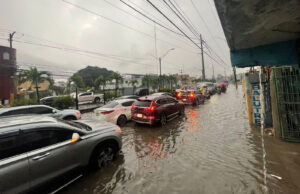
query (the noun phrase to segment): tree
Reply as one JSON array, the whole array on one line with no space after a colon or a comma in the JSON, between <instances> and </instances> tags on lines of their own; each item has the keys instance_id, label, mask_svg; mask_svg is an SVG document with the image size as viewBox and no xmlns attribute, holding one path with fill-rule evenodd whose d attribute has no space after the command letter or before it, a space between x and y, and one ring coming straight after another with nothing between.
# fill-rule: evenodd
<instances>
[{"instance_id":1,"label":"tree","mask_svg":"<svg viewBox=\"0 0 300 194\"><path fill-rule=\"evenodd\" d=\"M147 87L148 91L149 89L151 80L151 76L149 75L145 75L142 79L142 85Z\"/></svg>"},{"instance_id":2,"label":"tree","mask_svg":"<svg viewBox=\"0 0 300 194\"><path fill-rule=\"evenodd\" d=\"M96 90L100 89L101 84L102 85L105 85L106 84L106 80L105 79L102 75L100 76L95 80L94 85Z\"/></svg>"},{"instance_id":3,"label":"tree","mask_svg":"<svg viewBox=\"0 0 300 194\"><path fill-rule=\"evenodd\" d=\"M75 75L71 77L70 80L71 82L75 82L73 83L77 86L76 87L80 88L84 88L84 84L83 79L82 77L78 75Z\"/></svg>"},{"instance_id":4,"label":"tree","mask_svg":"<svg viewBox=\"0 0 300 194\"><path fill-rule=\"evenodd\" d=\"M139 82L136 80L130 80L129 84L130 83L132 85L133 89L133 94L134 94L136 86L136 84Z\"/></svg>"},{"instance_id":5,"label":"tree","mask_svg":"<svg viewBox=\"0 0 300 194\"><path fill-rule=\"evenodd\" d=\"M38 71L36 67L30 67L30 69L28 70L23 71L25 72L20 73L19 80L20 83L24 83L28 81L31 82L31 86L34 85L35 85L36 92L37 98L38 104L39 102L39 97L38 84L42 83L46 81L48 81L51 86L53 84L53 80L51 77L51 76L50 72L46 71Z\"/></svg>"},{"instance_id":6,"label":"tree","mask_svg":"<svg viewBox=\"0 0 300 194\"><path fill-rule=\"evenodd\" d=\"M113 72L113 71L108 70L105 68L101 68L94 66L88 66L85 68L80 70L72 76L77 76L77 75L82 77L84 85L87 87L95 87L95 82L98 78L100 76L104 76L102 77L107 78L111 76Z\"/></svg>"},{"instance_id":7,"label":"tree","mask_svg":"<svg viewBox=\"0 0 300 194\"><path fill-rule=\"evenodd\" d=\"M111 76L111 78L115 80L115 94L117 97L117 93L119 88L119 83L123 83L123 78L122 77L119 73L113 72Z\"/></svg>"}]
</instances>

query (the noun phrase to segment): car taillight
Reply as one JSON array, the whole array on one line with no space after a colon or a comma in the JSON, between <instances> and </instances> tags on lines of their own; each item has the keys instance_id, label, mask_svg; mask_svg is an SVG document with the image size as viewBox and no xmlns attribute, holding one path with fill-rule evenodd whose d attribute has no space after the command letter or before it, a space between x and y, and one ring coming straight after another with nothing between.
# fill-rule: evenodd
<instances>
[{"instance_id":1,"label":"car taillight","mask_svg":"<svg viewBox=\"0 0 300 194\"><path fill-rule=\"evenodd\" d=\"M177 95L178 99L179 98L182 96L181 92L178 92Z\"/></svg>"},{"instance_id":2,"label":"car taillight","mask_svg":"<svg viewBox=\"0 0 300 194\"><path fill-rule=\"evenodd\" d=\"M109 111L101 112L101 114L106 114L104 115L109 114L115 111L113 110Z\"/></svg>"},{"instance_id":3,"label":"car taillight","mask_svg":"<svg viewBox=\"0 0 300 194\"><path fill-rule=\"evenodd\" d=\"M194 93L192 91L190 94L190 97L194 98L192 97L194 97Z\"/></svg>"},{"instance_id":4,"label":"car taillight","mask_svg":"<svg viewBox=\"0 0 300 194\"><path fill-rule=\"evenodd\" d=\"M153 111L157 108L153 105L153 101L152 100L150 107L149 108L145 108L146 111Z\"/></svg>"},{"instance_id":5,"label":"car taillight","mask_svg":"<svg viewBox=\"0 0 300 194\"><path fill-rule=\"evenodd\" d=\"M131 105L132 109L135 109L135 106L133 104Z\"/></svg>"}]
</instances>

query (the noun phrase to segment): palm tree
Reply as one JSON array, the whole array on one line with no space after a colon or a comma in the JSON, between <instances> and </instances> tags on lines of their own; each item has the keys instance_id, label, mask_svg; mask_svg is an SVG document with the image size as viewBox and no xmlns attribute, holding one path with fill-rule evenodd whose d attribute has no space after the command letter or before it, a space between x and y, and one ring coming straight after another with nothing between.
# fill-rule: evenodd
<instances>
[{"instance_id":1,"label":"palm tree","mask_svg":"<svg viewBox=\"0 0 300 194\"><path fill-rule=\"evenodd\" d=\"M105 78L101 75L94 81L94 86L96 90L100 89L101 84L102 85L105 85L106 83L106 82Z\"/></svg>"},{"instance_id":2,"label":"palm tree","mask_svg":"<svg viewBox=\"0 0 300 194\"><path fill-rule=\"evenodd\" d=\"M53 80L51 77L51 76L50 72L46 71L38 71L36 67L30 67L30 69L28 70L26 70L20 74L20 83L23 83L28 81L31 82L31 86L34 85L35 85L37 98L39 104L39 97L38 84L42 83L46 81L47 81L51 84L49 85L53 84Z\"/></svg>"},{"instance_id":3,"label":"palm tree","mask_svg":"<svg viewBox=\"0 0 300 194\"><path fill-rule=\"evenodd\" d=\"M128 82L132 85L133 89L133 93L134 95L136 84L139 82L137 80L131 80Z\"/></svg>"},{"instance_id":4,"label":"palm tree","mask_svg":"<svg viewBox=\"0 0 300 194\"><path fill-rule=\"evenodd\" d=\"M142 80L142 85L147 87L148 91L149 90L150 84L152 77L149 75L145 75Z\"/></svg>"},{"instance_id":5,"label":"palm tree","mask_svg":"<svg viewBox=\"0 0 300 194\"><path fill-rule=\"evenodd\" d=\"M122 83L123 82L123 78L122 77L119 73L113 72L111 76L111 78L115 80L115 95L117 96L118 91L119 87L119 83Z\"/></svg>"}]
</instances>

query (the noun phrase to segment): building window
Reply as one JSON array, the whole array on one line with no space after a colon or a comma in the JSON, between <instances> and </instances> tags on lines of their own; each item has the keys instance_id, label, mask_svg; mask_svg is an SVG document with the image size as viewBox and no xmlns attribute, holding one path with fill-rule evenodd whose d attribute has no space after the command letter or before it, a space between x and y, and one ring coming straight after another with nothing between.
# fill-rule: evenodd
<instances>
[{"instance_id":1,"label":"building window","mask_svg":"<svg viewBox=\"0 0 300 194\"><path fill-rule=\"evenodd\" d=\"M9 60L10 58L10 56L8 52L4 52L3 55L3 60Z\"/></svg>"}]
</instances>

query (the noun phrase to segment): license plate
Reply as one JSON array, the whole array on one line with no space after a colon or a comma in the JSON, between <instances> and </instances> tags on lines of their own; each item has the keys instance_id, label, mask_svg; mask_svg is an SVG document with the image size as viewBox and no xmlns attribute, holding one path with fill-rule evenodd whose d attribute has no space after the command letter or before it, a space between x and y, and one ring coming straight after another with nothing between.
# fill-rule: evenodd
<instances>
[{"instance_id":1,"label":"license plate","mask_svg":"<svg viewBox=\"0 0 300 194\"><path fill-rule=\"evenodd\" d=\"M144 116L141 114L137 114L138 119L139 118L142 118Z\"/></svg>"}]
</instances>

